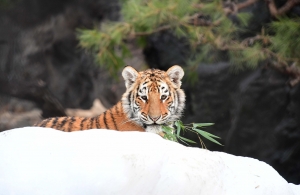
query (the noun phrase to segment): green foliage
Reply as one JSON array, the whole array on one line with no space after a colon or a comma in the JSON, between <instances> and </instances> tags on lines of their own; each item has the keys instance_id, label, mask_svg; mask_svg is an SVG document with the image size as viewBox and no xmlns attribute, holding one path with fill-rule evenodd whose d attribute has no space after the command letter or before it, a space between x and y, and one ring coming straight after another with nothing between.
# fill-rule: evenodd
<instances>
[{"instance_id":1,"label":"green foliage","mask_svg":"<svg viewBox=\"0 0 300 195\"><path fill-rule=\"evenodd\" d=\"M125 42L137 38L140 46L145 46L145 38L141 38L163 30L171 30L174 35L187 41L191 47L191 58L199 51L205 54L210 53L224 43L229 41L232 37L231 33L236 30L235 25L222 12L222 4L219 0L212 1L208 1L204 5L200 4L198 0L152 0L148 1L140 0L128 0L123 2L122 9L122 21L113 23L106 23L102 25L100 29L88 30L80 30L79 33L80 46L94 52L97 60L101 64L109 68L112 72L124 66L124 58L129 56L128 48ZM198 55L197 61L204 61L208 55ZM204 25L195 25L198 21L208 23ZM200 11L204 14L198 15L199 9L197 5L203 6ZM242 15L239 17L244 18L244 22L247 20ZM198 20L199 17L207 18ZM210 55L213 62L214 56Z\"/></svg>"},{"instance_id":2,"label":"green foliage","mask_svg":"<svg viewBox=\"0 0 300 195\"><path fill-rule=\"evenodd\" d=\"M279 57L283 57L285 62L290 61L297 63L299 67L300 66L299 62L300 56L300 18L293 19L283 18L278 21L275 21L270 24L270 31L275 33L274 34L270 39L271 42L270 49L278 54ZM280 60L279 58L278 61Z\"/></svg>"},{"instance_id":3,"label":"green foliage","mask_svg":"<svg viewBox=\"0 0 300 195\"><path fill-rule=\"evenodd\" d=\"M260 64L258 63L266 59L266 55L262 50L261 45L258 43L256 43L252 46L246 47L242 49L237 50L233 50L229 51L230 59L231 63L239 66L236 68L240 68L247 67L253 69L257 67Z\"/></svg>"},{"instance_id":4,"label":"green foliage","mask_svg":"<svg viewBox=\"0 0 300 195\"><path fill-rule=\"evenodd\" d=\"M189 145L189 143L195 144L196 142L181 136L181 132L190 131L196 134L198 134L197 135L202 146L202 148L206 148L205 144L204 143L200 137L201 136L209 140L210 141L215 143L219 145L223 145L213 138L217 138L220 139L220 137L214 135L203 130L202 129L202 128L213 125L213 123L194 123L187 125L185 125L179 120L175 122L174 127L167 126L163 126L162 128L164 133L164 137L165 139L177 142L179 140L184 143L188 145Z\"/></svg>"},{"instance_id":5,"label":"green foliage","mask_svg":"<svg viewBox=\"0 0 300 195\"><path fill-rule=\"evenodd\" d=\"M167 30L179 38L186 41L190 47L190 55L185 64L192 69L202 62L206 62L213 63L222 60L219 54L226 55L227 57L237 69L248 68L256 68L260 62L269 61L280 66L288 66L293 63L299 64L300 38L300 25L299 19L289 19L285 18L272 22L267 29L263 28L262 32L253 37L249 37L241 39L239 34L246 32L249 19L252 18L250 14L241 12L231 13L226 12L223 6L223 1L215 0L146 0L124 0L122 7L122 20L119 22L107 22L102 25L100 29L88 30L79 30L79 36L80 44L82 47L92 51L96 56L96 60L114 73L124 66L124 59L130 55L127 43L135 39L140 47L145 47L146 43L146 37L158 32ZM227 16L231 14L239 22L235 22ZM190 81L195 82L195 75L191 74L193 77Z\"/></svg>"},{"instance_id":6,"label":"green foliage","mask_svg":"<svg viewBox=\"0 0 300 195\"><path fill-rule=\"evenodd\" d=\"M116 71L125 66L124 59L131 55L127 45L123 40L125 36L129 33L131 27L118 23L109 23L104 25L102 32L96 29L90 30L79 30L80 47L87 48L94 52L96 56L95 58L97 62L101 65L105 65L114 76Z\"/></svg>"}]
</instances>

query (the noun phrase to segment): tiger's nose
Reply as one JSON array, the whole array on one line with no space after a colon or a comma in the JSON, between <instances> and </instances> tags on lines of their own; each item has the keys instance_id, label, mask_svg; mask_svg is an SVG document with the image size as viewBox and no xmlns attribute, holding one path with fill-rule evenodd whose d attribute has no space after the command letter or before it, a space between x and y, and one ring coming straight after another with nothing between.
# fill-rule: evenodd
<instances>
[{"instance_id":1,"label":"tiger's nose","mask_svg":"<svg viewBox=\"0 0 300 195\"><path fill-rule=\"evenodd\" d=\"M154 116L156 117L149 116L150 119L155 122L156 121L161 117L159 116Z\"/></svg>"}]
</instances>

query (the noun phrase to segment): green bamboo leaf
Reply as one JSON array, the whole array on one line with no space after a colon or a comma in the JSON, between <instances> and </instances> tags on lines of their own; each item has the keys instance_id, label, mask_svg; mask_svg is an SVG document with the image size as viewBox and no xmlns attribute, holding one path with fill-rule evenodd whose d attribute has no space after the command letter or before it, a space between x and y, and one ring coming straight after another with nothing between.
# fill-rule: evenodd
<instances>
[{"instance_id":1,"label":"green bamboo leaf","mask_svg":"<svg viewBox=\"0 0 300 195\"><path fill-rule=\"evenodd\" d=\"M178 142L178 141L175 135L174 135L170 133L166 133L164 136L164 138L171 141L175 141Z\"/></svg>"},{"instance_id":2,"label":"green bamboo leaf","mask_svg":"<svg viewBox=\"0 0 300 195\"><path fill-rule=\"evenodd\" d=\"M173 129L171 127L167 126L162 126L163 131L166 133L172 134Z\"/></svg>"},{"instance_id":3,"label":"green bamboo leaf","mask_svg":"<svg viewBox=\"0 0 300 195\"><path fill-rule=\"evenodd\" d=\"M201 130L202 129L197 129L193 128L193 130L197 130L198 133L198 131L203 133L204 134L208 135L208 136L216 138L221 139L221 138L215 135L205 131Z\"/></svg>"},{"instance_id":4,"label":"green bamboo leaf","mask_svg":"<svg viewBox=\"0 0 300 195\"><path fill-rule=\"evenodd\" d=\"M202 127L211 126L215 124L213 123L193 123L193 128Z\"/></svg>"},{"instance_id":5,"label":"green bamboo leaf","mask_svg":"<svg viewBox=\"0 0 300 195\"><path fill-rule=\"evenodd\" d=\"M182 130L186 129L185 128L185 127L182 122L183 121L178 120L178 124L179 124Z\"/></svg>"},{"instance_id":6,"label":"green bamboo leaf","mask_svg":"<svg viewBox=\"0 0 300 195\"><path fill-rule=\"evenodd\" d=\"M177 137L181 140L183 140L190 143L194 143L195 145L196 142L192 140L179 136Z\"/></svg>"},{"instance_id":7,"label":"green bamboo leaf","mask_svg":"<svg viewBox=\"0 0 300 195\"><path fill-rule=\"evenodd\" d=\"M194 130L201 135L207 139L219 145L224 146L216 140L211 137L207 134L207 132L200 130L196 129L192 129Z\"/></svg>"},{"instance_id":8,"label":"green bamboo leaf","mask_svg":"<svg viewBox=\"0 0 300 195\"><path fill-rule=\"evenodd\" d=\"M180 141L189 146L190 146L188 143L183 140L179 138L177 138L181 140Z\"/></svg>"},{"instance_id":9,"label":"green bamboo leaf","mask_svg":"<svg viewBox=\"0 0 300 195\"><path fill-rule=\"evenodd\" d=\"M175 125L177 129L176 133L177 135L178 136L179 136L181 131L181 127L179 121L175 121Z\"/></svg>"},{"instance_id":10,"label":"green bamboo leaf","mask_svg":"<svg viewBox=\"0 0 300 195\"><path fill-rule=\"evenodd\" d=\"M224 146L216 140L208 136L206 136L202 135L202 136L211 141L219 145Z\"/></svg>"}]
</instances>

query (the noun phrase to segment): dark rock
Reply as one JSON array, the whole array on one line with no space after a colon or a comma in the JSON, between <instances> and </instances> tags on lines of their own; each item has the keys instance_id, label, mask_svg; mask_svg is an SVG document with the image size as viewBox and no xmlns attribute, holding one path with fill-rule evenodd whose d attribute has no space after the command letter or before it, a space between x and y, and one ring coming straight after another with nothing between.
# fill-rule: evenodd
<instances>
[{"instance_id":1,"label":"dark rock","mask_svg":"<svg viewBox=\"0 0 300 195\"><path fill-rule=\"evenodd\" d=\"M0 57L0 93L33 101L43 112L43 117L62 116L65 108L81 108L86 109L91 107L95 98L100 98L105 106L108 107L116 102L116 96L110 87L106 83L114 83L105 70L95 65L93 57L78 48L78 41L76 38L76 28L89 28L93 27L93 22L100 22L104 19L117 20L119 16L119 6L118 1L114 0L109 2L100 0L80 1L75 1L69 0L62 3L55 1L48 2L42 1L37 2L29 1L26 5L25 1L21 1L3 13L3 17L0 23L0 29L5 29L5 31L0 30L1 34ZM20 12L29 14L25 18L15 17Z\"/></svg>"},{"instance_id":2,"label":"dark rock","mask_svg":"<svg viewBox=\"0 0 300 195\"><path fill-rule=\"evenodd\" d=\"M163 70L167 70L171 65L177 64L182 65L186 63L186 60L188 56L189 50L189 46L186 42L185 40L180 40L172 34L168 32L164 32L160 33L157 33L153 35L148 38L146 47L144 49L144 53L146 62L152 67L150 68L155 68Z\"/></svg>"}]
</instances>

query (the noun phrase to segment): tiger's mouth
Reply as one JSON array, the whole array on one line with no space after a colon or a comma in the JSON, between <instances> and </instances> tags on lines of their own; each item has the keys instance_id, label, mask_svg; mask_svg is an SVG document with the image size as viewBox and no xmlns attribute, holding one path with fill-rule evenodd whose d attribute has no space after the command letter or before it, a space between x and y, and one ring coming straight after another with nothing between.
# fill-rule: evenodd
<instances>
[{"instance_id":1,"label":"tiger's mouth","mask_svg":"<svg viewBox=\"0 0 300 195\"><path fill-rule=\"evenodd\" d=\"M151 124L149 124L143 123L143 127L145 128L150 126L154 127L164 126L168 125L164 123L163 124L159 124L155 122Z\"/></svg>"},{"instance_id":2,"label":"tiger's mouth","mask_svg":"<svg viewBox=\"0 0 300 195\"><path fill-rule=\"evenodd\" d=\"M145 126L144 127L147 133L148 132L149 132L158 134L162 132L163 132L163 130L162 126L166 124L150 124L149 126L149 124Z\"/></svg>"}]
</instances>

